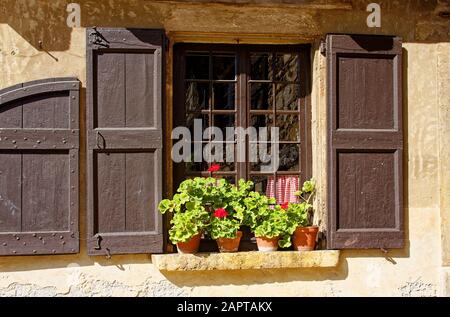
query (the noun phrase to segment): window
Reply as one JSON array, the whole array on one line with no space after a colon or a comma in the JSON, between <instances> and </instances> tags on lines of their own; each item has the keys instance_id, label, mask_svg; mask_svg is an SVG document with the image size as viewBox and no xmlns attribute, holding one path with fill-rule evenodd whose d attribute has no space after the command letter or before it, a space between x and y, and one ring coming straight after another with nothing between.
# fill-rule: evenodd
<instances>
[{"instance_id":1,"label":"window","mask_svg":"<svg viewBox=\"0 0 450 317\"><path fill-rule=\"evenodd\" d=\"M215 144L216 136L205 134L205 138L194 138L195 119L201 119L202 131L209 127L217 127L224 137L223 158L214 160L221 165L221 170L214 174L218 177L226 178L233 183L242 178L254 181L256 190L276 198L278 202L293 201L297 200L293 194L304 180L310 177L309 86L309 47L301 45L283 46L201 45L191 44L182 44L175 47L174 88L174 126L187 126L192 133L192 153L199 149L201 153L208 153L208 143ZM203 157L201 161L194 161L175 164L175 189L184 178L208 175L208 159ZM227 135L227 127L255 128L256 140L249 133L243 138ZM273 161L277 147L279 155L278 169L266 169L271 157ZM279 127L279 139L274 141L270 128ZM268 127L268 138L264 140L260 128ZM240 149L245 149L245 160L240 159Z\"/></svg>"}]
</instances>

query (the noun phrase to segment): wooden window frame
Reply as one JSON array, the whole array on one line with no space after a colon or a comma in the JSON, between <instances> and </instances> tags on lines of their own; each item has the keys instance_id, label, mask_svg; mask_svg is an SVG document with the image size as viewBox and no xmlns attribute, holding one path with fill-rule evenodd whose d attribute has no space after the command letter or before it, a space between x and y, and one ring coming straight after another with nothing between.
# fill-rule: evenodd
<instances>
[{"instance_id":1,"label":"wooden window frame","mask_svg":"<svg viewBox=\"0 0 450 317\"><path fill-rule=\"evenodd\" d=\"M280 141L280 144L289 143L296 143L300 145L299 166L300 171L286 171L270 173L251 171L250 162L236 163L235 171L227 174L235 174L237 180L241 178L248 179L252 176L263 175L272 175L276 177L280 175L298 175L301 183L312 177L311 117L311 62L310 58L311 46L307 44L283 45L260 45L216 44L178 43L173 46L173 127L185 126L185 57L188 52L206 52L210 55L214 53L236 53L236 91L235 95L236 105L234 110L235 114L235 126L248 127L251 112L250 97L250 53L297 53L299 57L299 84L300 94L298 99L299 105L298 110L288 112L294 114L299 116L299 137L297 142L286 142ZM173 192L178 186L186 177L184 162L173 165ZM244 232L244 236L241 246L241 250L256 250L255 243L250 241L248 232ZM276 114L288 114L286 111L279 111L275 104L272 110L253 110L254 114L261 112L272 113L276 125ZM206 243L204 251L215 250L215 245ZM198 175L207 176L210 174L206 171ZM247 137L246 143L247 155L249 142ZM276 84L282 81L271 80L270 82ZM218 176L228 176L224 173L217 173ZM210 116L214 110L209 109ZM210 73L209 81L213 80Z\"/></svg>"}]
</instances>

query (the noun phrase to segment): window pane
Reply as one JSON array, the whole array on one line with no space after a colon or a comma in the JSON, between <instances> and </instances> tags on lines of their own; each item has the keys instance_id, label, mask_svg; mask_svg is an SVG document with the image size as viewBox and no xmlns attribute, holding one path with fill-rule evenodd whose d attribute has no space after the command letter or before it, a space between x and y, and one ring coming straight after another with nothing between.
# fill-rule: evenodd
<instances>
[{"instance_id":1,"label":"window pane","mask_svg":"<svg viewBox=\"0 0 450 317\"><path fill-rule=\"evenodd\" d=\"M275 97L277 110L298 110L299 96L299 85L291 84L278 84L276 90Z\"/></svg>"},{"instance_id":2,"label":"window pane","mask_svg":"<svg viewBox=\"0 0 450 317\"><path fill-rule=\"evenodd\" d=\"M231 184L236 184L236 176L224 176L219 174L215 174L214 176L213 174L213 177L221 179L225 179Z\"/></svg>"},{"instance_id":3,"label":"window pane","mask_svg":"<svg viewBox=\"0 0 450 317\"><path fill-rule=\"evenodd\" d=\"M206 109L209 109L209 83L187 82L186 84L185 101L186 107L186 111L190 111L193 112Z\"/></svg>"},{"instance_id":4,"label":"window pane","mask_svg":"<svg viewBox=\"0 0 450 317\"><path fill-rule=\"evenodd\" d=\"M270 61L269 54L252 54L250 58L251 66L251 79L254 80L268 80L269 78L270 66Z\"/></svg>"},{"instance_id":5,"label":"window pane","mask_svg":"<svg viewBox=\"0 0 450 317\"><path fill-rule=\"evenodd\" d=\"M213 85L214 103L214 109L221 110L234 110L235 106L235 83L223 83L217 84L217 83Z\"/></svg>"},{"instance_id":6,"label":"window pane","mask_svg":"<svg viewBox=\"0 0 450 317\"><path fill-rule=\"evenodd\" d=\"M207 114L191 113L186 113L186 125L189 129L191 133L191 137L193 141L194 139L194 120L197 119L201 119L202 126L201 128L201 132L203 135L203 130L209 126L210 125L209 121L209 117ZM202 140L198 140L196 141L200 141Z\"/></svg>"},{"instance_id":7,"label":"window pane","mask_svg":"<svg viewBox=\"0 0 450 317\"><path fill-rule=\"evenodd\" d=\"M298 144L280 144L279 149L279 171L299 171L300 168L299 163L299 153L300 153Z\"/></svg>"},{"instance_id":8,"label":"window pane","mask_svg":"<svg viewBox=\"0 0 450 317\"><path fill-rule=\"evenodd\" d=\"M252 175L250 179L254 182L254 190L265 195L270 194L268 190L268 180L269 176L263 175ZM268 197L272 197L274 196L270 196Z\"/></svg>"},{"instance_id":9,"label":"window pane","mask_svg":"<svg viewBox=\"0 0 450 317\"><path fill-rule=\"evenodd\" d=\"M214 56L212 57L213 69L213 79L218 80L235 80L235 71L236 67L235 56Z\"/></svg>"},{"instance_id":10,"label":"window pane","mask_svg":"<svg viewBox=\"0 0 450 317\"><path fill-rule=\"evenodd\" d=\"M273 85L270 83L251 83L251 110L269 110L273 109L273 98L272 89Z\"/></svg>"},{"instance_id":11,"label":"window pane","mask_svg":"<svg viewBox=\"0 0 450 317\"><path fill-rule=\"evenodd\" d=\"M226 133L226 128L229 127L235 127L235 116L233 115L214 115L213 118L213 125L221 130L223 135L223 140L228 139ZM233 136L228 136L232 139L234 139L234 133Z\"/></svg>"},{"instance_id":12,"label":"window pane","mask_svg":"<svg viewBox=\"0 0 450 317\"><path fill-rule=\"evenodd\" d=\"M263 143L250 143L249 146L249 155L248 159L250 160L251 171L260 172L264 172L268 173L271 172L275 172L276 166L272 166L272 161L274 165L276 157L272 157L272 148L271 144Z\"/></svg>"},{"instance_id":13,"label":"window pane","mask_svg":"<svg viewBox=\"0 0 450 317\"><path fill-rule=\"evenodd\" d=\"M279 129L279 139L282 141L300 141L299 130L299 115L277 115L276 120L276 125Z\"/></svg>"},{"instance_id":14,"label":"window pane","mask_svg":"<svg viewBox=\"0 0 450 317\"><path fill-rule=\"evenodd\" d=\"M280 81L298 81L298 54L277 54L275 60L275 65L276 73L275 80Z\"/></svg>"},{"instance_id":15,"label":"window pane","mask_svg":"<svg viewBox=\"0 0 450 317\"><path fill-rule=\"evenodd\" d=\"M209 79L209 56L207 55L187 55L186 58L186 79Z\"/></svg>"},{"instance_id":16,"label":"window pane","mask_svg":"<svg viewBox=\"0 0 450 317\"><path fill-rule=\"evenodd\" d=\"M205 171L207 171L208 167L208 165L205 161L199 162L194 162L194 154L196 150L194 143L191 143L191 157L190 162L186 162L185 165L187 174L188 173L197 173ZM197 143L197 146L199 146L199 149L203 147L201 143Z\"/></svg>"},{"instance_id":17,"label":"window pane","mask_svg":"<svg viewBox=\"0 0 450 317\"><path fill-rule=\"evenodd\" d=\"M220 165L220 170L216 173L231 171L235 171L235 144L231 143L217 142L208 142L203 149L204 159L208 164L216 163L216 164Z\"/></svg>"},{"instance_id":18,"label":"window pane","mask_svg":"<svg viewBox=\"0 0 450 317\"><path fill-rule=\"evenodd\" d=\"M262 137L260 128L267 128L266 132L267 134L266 141L270 141L271 139L271 127L273 127L273 115L251 115L250 118L249 126L252 127L256 128L256 134L258 138L258 142L262 140Z\"/></svg>"}]
</instances>

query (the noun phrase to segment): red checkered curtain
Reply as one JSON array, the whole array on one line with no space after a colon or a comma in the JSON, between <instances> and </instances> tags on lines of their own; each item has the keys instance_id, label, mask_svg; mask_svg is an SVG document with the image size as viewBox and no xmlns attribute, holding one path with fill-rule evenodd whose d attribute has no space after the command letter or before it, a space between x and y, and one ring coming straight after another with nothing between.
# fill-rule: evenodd
<instances>
[{"instance_id":1,"label":"red checkered curtain","mask_svg":"<svg viewBox=\"0 0 450 317\"><path fill-rule=\"evenodd\" d=\"M276 183L273 176L269 177L266 190L266 195L269 197L276 197L278 205L285 202L293 203L297 203L299 198L293 194L299 190L299 180L298 176L287 176L283 175L281 176L277 176Z\"/></svg>"}]
</instances>

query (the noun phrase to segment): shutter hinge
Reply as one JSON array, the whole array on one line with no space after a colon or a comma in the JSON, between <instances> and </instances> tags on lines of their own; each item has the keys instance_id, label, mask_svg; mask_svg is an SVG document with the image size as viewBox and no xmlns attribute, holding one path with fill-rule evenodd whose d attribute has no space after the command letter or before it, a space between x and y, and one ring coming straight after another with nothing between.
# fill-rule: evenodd
<instances>
[{"instance_id":1,"label":"shutter hinge","mask_svg":"<svg viewBox=\"0 0 450 317\"><path fill-rule=\"evenodd\" d=\"M322 39L320 43L319 48L320 53L324 56L326 56L326 41Z\"/></svg>"},{"instance_id":2,"label":"shutter hinge","mask_svg":"<svg viewBox=\"0 0 450 317\"><path fill-rule=\"evenodd\" d=\"M89 44L94 46L101 46L107 48L109 48L109 41L98 31L96 26L93 26L91 30L88 37L89 37Z\"/></svg>"},{"instance_id":3,"label":"shutter hinge","mask_svg":"<svg viewBox=\"0 0 450 317\"><path fill-rule=\"evenodd\" d=\"M96 250L101 250L101 244L100 246L102 239L103 238L99 235L97 235L95 236L96 240L96 246L93 248Z\"/></svg>"}]
</instances>

